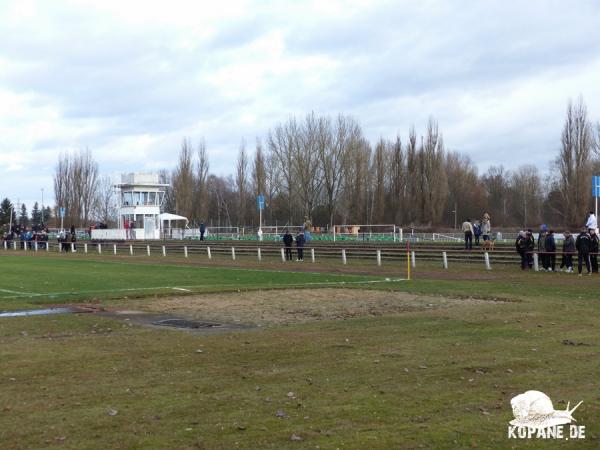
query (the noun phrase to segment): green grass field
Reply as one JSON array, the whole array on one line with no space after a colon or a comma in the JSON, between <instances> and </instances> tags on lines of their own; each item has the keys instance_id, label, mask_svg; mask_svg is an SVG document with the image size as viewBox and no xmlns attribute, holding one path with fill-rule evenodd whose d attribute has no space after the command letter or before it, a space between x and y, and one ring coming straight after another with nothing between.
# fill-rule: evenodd
<instances>
[{"instance_id":1,"label":"green grass field","mask_svg":"<svg viewBox=\"0 0 600 450\"><path fill-rule=\"evenodd\" d=\"M374 275L364 276L252 269L244 268L239 269L231 268L227 269L147 262L124 261L107 257L48 256L42 253L34 256L5 256L0 259L2 270L0 290L0 308L10 309L19 308L25 304L54 303L99 299L103 300L129 296L159 295L189 292L203 292L245 289L267 289L300 286L333 286L345 284L360 284L370 281L382 281L383 277Z\"/></svg>"},{"instance_id":2,"label":"green grass field","mask_svg":"<svg viewBox=\"0 0 600 450\"><path fill-rule=\"evenodd\" d=\"M214 292L234 304L249 291L261 290L252 299L273 288L284 289L278 314L292 313L286 297L301 288L328 288L321 302L327 307L327 294L353 288L359 302L370 303L369 291L385 296L381 304L393 304L405 298L422 307L381 314L374 307L369 314L353 314L302 323L268 324L260 329L213 335L139 326L89 313L0 319L0 449L9 448L146 448L150 449L233 448L598 448L600 444L600 397L598 390L600 321L598 311L600 276L579 278L568 274L524 273L513 267L498 267L487 273L482 266L456 265L446 272L434 265L418 264L414 281L385 282L385 270L371 267L371 273L341 274L335 264L315 265L315 272L265 270L213 267L177 261L42 255L14 256L0 255L0 310L28 309L50 304L94 301L107 308L154 308L171 295L211 299ZM513 418L509 399L529 389L541 390L551 397L557 410L584 400L574 415L586 429L586 438L578 441L516 441L507 439L507 423Z\"/></svg>"}]
</instances>

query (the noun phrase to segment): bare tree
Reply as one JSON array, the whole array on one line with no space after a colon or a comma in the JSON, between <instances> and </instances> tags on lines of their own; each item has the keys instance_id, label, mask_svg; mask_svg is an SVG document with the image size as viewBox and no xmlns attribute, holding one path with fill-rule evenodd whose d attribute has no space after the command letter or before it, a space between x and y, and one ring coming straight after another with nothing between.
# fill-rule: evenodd
<instances>
[{"instance_id":1,"label":"bare tree","mask_svg":"<svg viewBox=\"0 0 600 450\"><path fill-rule=\"evenodd\" d=\"M386 208L385 199L386 185L388 161L387 149L389 145L382 137L377 144L373 156L373 160L371 164L371 173L373 178L372 211L372 219L374 223L383 223L384 219L384 215Z\"/></svg>"},{"instance_id":2,"label":"bare tree","mask_svg":"<svg viewBox=\"0 0 600 450\"><path fill-rule=\"evenodd\" d=\"M263 152L261 140L257 138L256 144L256 148L252 170L252 180L253 192L255 196L262 195L266 195L267 191L267 171L266 167L265 156Z\"/></svg>"},{"instance_id":3,"label":"bare tree","mask_svg":"<svg viewBox=\"0 0 600 450\"><path fill-rule=\"evenodd\" d=\"M587 109L581 96L576 105L569 101L561 139L561 150L556 162L560 175L560 190L562 194L562 209L565 222L570 225L580 224L589 206L590 196L591 164L593 145L594 145L591 125L587 117Z\"/></svg>"},{"instance_id":4,"label":"bare tree","mask_svg":"<svg viewBox=\"0 0 600 450\"><path fill-rule=\"evenodd\" d=\"M541 207L543 200L543 195L541 179L537 167L530 165L522 165L512 175L511 179L510 190L511 208L516 219L524 227L532 226L540 223L541 219Z\"/></svg>"},{"instance_id":5,"label":"bare tree","mask_svg":"<svg viewBox=\"0 0 600 450\"><path fill-rule=\"evenodd\" d=\"M176 206L173 188L172 185L172 175L167 169L163 169L158 172L159 179L159 183L168 185L165 188L165 192L160 209L161 212L173 212L176 210Z\"/></svg>"},{"instance_id":6,"label":"bare tree","mask_svg":"<svg viewBox=\"0 0 600 450\"><path fill-rule=\"evenodd\" d=\"M247 210L247 195L248 173L248 158L245 147L245 142L242 140L239 151L236 166L236 175L235 182L237 198L237 213L236 215L238 226L243 226L245 222Z\"/></svg>"},{"instance_id":7,"label":"bare tree","mask_svg":"<svg viewBox=\"0 0 600 450\"><path fill-rule=\"evenodd\" d=\"M318 155L322 170L325 201L330 227L333 226L334 217L347 174L350 154L353 148L357 146L362 134L360 128L355 120L349 116L339 115L333 125L329 119L322 120L319 127L318 146Z\"/></svg>"},{"instance_id":8,"label":"bare tree","mask_svg":"<svg viewBox=\"0 0 600 450\"><path fill-rule=\"evenodd\" d=\"M293 164L294 174L297 181L297 189L301 204L303 216L311 217L321 192L322 181L321 168L318 155L319 135L321 130L326 130L327 125L325 118L316 117L314 113L311 113L306 116L301 128L297 129L292 141L293 143Z\"/></svg>"},{"instance_id":9,"label":"bare tree","mask_svg":"<svg viewBox=\"0 0 600 450\"><path fill-rule=\"evenodd\" d=\"M483 216L486 201L485 190L483 183L478 176L477 169L473 164L469 157L455 152L450 152L446 154L445 171L447 178L448 193L446 202L445 215L448 219L447 223L454 225L455 219L458 225L465 218L477 219ZM460 219L458 215L460 212Z\"/></svg>"},{"instance_id":10,"label":"bare tree","mask_svg":"<svg viewBox=\"0 0 600 450\"><path fill-rule=\"evenodd\" d=\"M195 204L195 219L199 222L206 222L208 215L208 188L207 184L209 169L209 162L205 142L203 138L198 146L197 153L198 157L196 175L196 187L194 200Z\"/></svg>"},{"instance_id":11,"label":"bare tree","mask_svg":"<svg viewBox=\"0 0 600 450\"><path fill-rule=\"evenodd\" d=\"M55 198L57 206L65 208L65 223L77 226L86 226L91 218L95 200L98 180L98 164L93 160L91 150L87 149L71 155L69 153L61 154L55 170L54 181Z\"/></svg>"},{"instance_id":12,"label":"bare tree","mask_svg":"<svg viewBox=\"0 0 600 450\"><path fill-rule=\"evenodd\" d=\"M438 128L438 124L433 119L429 119L426 135L418 154L418 179L420 186L421 199L420 206L420 218L421 223L433 224L439 223L443 213L447 190L447 181L444 169L444 151L443 140Z\"/></svg>"},{"instance_id":13,"label":"bare tree","mask_svg":"<svg viewBox=\"0 0 600 450\"><path fill-rule=\"evenodd\" d=\"M294 148L294 139L297 132L297 124L295 118L290 118L286 124L279 123L268 133L269 148L273 157L273 161L276 165L277 171L280 175L281 187L280 192L287 206L287 222L291 224L293 221L295 182L294 177Z\"/></svg>"},{"instance_id":14,"label":"bare tree","mask_svg":"<svg viewBox=\"0 0 600 450\"><path fill-rule=\"evenodd\" d=\"M188 138L184 138L179 155L178 164L172 174L172 180L173 194L175 206L175 212L188 218L193 218L194 208L194 200L193 202L195 183L193 162L192 147L191 143Z\"/></svg>"},{"instance_id":15,"label":"bare tree","mask_svg":"<svg viewBox=\"0 0 600 450\"><path fill-rule=\"evenodd\" d=\"M390 220L397 224L402 224L406 216L403 211L405 203L407 178L406 175L407 171L405 165L405 157L402 148L400 137L398 136L391 149L390 166L389 176L390 180L388 203L390 211Z\"/></svg>"},{"instance_id":16,"label":"bare tree","mask_svg":"<svg viewBox=\"0 0 600 450\"><path fill-rule=\"evenodd\" d=\"M118 213L116 204L115 187L110 176L104 176L99 179L93 211L92 215L94 219L108 225L110 227L116 226L118 219Z\"/></svg>"},{"instance_id":17,"label":"bare tree","mask_svg":"<svg viewBox=\"0 0 600 450\"><path fill-rule=\"evenodd\" d=\"M508 220L509 212L508 208L509 196L510 172L506 171L502 165L498 166L490 166L487 172L482 178L483 183L487 197L488 211L498 225L508 225Z\"/></svg>"},{"instance_id":18,"label":"bare tree","mask_svg":"<svg viewBox=\"0 0 600 450\"><path fill-rule=\"evenodd\" d=\"M421 185L418 181L418 165L417 142L416 133L414 127L411 127L409 134L406 153L406 171L408 175L407 180L406 195L407 203L411 205L411 207L407 209L407 218L409 223L413 224L420 219L418 206L422 200L422 194Z\"/></svg>"}]
</instances>

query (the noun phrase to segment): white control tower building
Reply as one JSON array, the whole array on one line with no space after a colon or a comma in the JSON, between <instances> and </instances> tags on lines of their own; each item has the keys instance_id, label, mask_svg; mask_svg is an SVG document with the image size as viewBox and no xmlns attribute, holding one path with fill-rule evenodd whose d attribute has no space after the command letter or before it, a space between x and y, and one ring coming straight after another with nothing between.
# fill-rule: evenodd
<instances>
[{"instance_id":1,"label":"white control tower building","mask_svg":"<svg viewBox=\"0 0 600 450\"><path fill-rule=\"evenodd\" d=\"M155 173L130 173L121 175L121 182L115 186L119 189L118 199L119 213L119 229L124 230L126 235L126 239L160 239L161 223L160 211L168 184L160 183L159 175Z\"/></svg>"}]
</instances>

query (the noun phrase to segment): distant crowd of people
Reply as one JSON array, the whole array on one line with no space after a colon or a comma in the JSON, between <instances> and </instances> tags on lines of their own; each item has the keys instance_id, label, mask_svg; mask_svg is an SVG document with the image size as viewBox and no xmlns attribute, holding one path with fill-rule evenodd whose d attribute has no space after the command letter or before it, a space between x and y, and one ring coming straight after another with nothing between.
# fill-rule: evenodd
<instances>
[{"instance_id":1,"label":"distant crowd of people","mask_svg":"<svg viewBox=\"0 0 600 450\"><path fill-rule=\"evenodd\" d=\"M480 245L481 238L485 242L492 240L491 222L491 218L488 213L484 213L483 218L474 222L472 222L470 218L465 220L462 225L462 230L464 233L465 249L470 250L473 248L473 240L475 240L475 245Z\"/></svg>"},{"instance_id":2,"label":"distant crowd of people","mask_svg":"<svg viewBox=\"0 0 600 450\"><path fill-rule=\"evenodd\" d=\"M76 231L74 225L71 225L70 230L68 231L63 230L59 233L57 238L61 252L67 252L69 251L76 252L76 244L77 238Z\"/></svg>"},{"instance_id":3,"label":"distant crowd of people","mask_svg":"<svg viewBox=\"0 0 600 450\"><path fill-rule=\"evenodd\" d=\"M48 230L43 224L34 226L30 228L25 227L18 224L14 224L11 229L3 234L3 239L9 247L13 242L18 240L21 248L27 247L31 249L36 241L38 244L38 248L45 248L46 244L48 241Z\"/></svg>"},{"instance_id":4,"label":"distant crowd of people","mask_svg":"<svg viewBox=\"0 0 600 450\"><path fill-rule=\"evenodd\" d=\"M574 273L573 256L577 254L578 260L577 269L578 275L582 277L583 265L587 270L587 275L598 272L598 259L599 243L597 218L591 210L586 219L585 225L575 237L567 230L563 231L562 255L560 266L556 269L557 247L554 230L548 228L545 224L541 226L537 239L537 252L541 261L540 271L564 271L570 273ZM533 268L533 256L536 249L536 242L531 229L520 231L515 243L516 250L521 258L521 270L528 270Z\"/></svg>"}]
</instances>

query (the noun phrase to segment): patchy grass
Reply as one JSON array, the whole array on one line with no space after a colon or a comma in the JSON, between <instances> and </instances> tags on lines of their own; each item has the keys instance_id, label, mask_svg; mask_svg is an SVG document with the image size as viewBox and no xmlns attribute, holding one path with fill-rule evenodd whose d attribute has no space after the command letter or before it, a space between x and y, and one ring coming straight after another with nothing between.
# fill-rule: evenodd
<instances>
[{"instance_id":1,"label":"patchy grass","mask_svg":"<svg viewBox=\"0 0 600 450\"><path fill-rule=\"evenodd\" d=\"M453 301L452 307L386 311L382 315L329 316L317 322L274 324L264 329L213 336L135 326L89 314L0 319L0 448L341 448L511 448L548 448L548 442L512 442L506 438L507 424L512 418L510 398L529 389L542 390L552 398L555 408L565 409L566 402L584 401L575 414L579 424L587 427L587 439L576 443L576 448L599 448L600 401L595 373L599 373L598 280L560 274L523 274L515 268L496 269L491 273L465 265L462 271L476 272L486 279L463 281L459 266L447 272L421 264L415 281L366 285L373 290L410 292L413 302L424 296L443 299L494 298L513 301ZM237 282L240 288L268 288L268 279L283 280L288 275L219 269L220 275L190 267L145 264L112 264L83 259L47 257L53 263L34 266L34 258L24 258L38 280L52 281L59 269L82 290L82 286L163 286L164 280L177 275L179 284L201 272L228 291ZM105 306L143 306L144 299L124 299L123 293L98 297ZM31 271L13 270L0 287L7 290L29 283ZM4 306L25 307L52 299L20 297L2 300ZM137 296L150 295L146 305L156 305L155 293L166 294L161 289L136 292ZM111 276L96 281L93 271L111 269ZM320 308L336 300L332 290L332 297L319 296ZM91 294L64 297L60 300L91 300ZM552 447L573 448L572 441L550 443ZM284 311L299 308L292 302L280 302ZM3 257L5 268L17 264ZM269 305L257 305L257 309L277 306L269 299ZM584 345L564 345L563 339ZM289 440L295 434L303 441ZM364 285L356 293L364 296Z\"/></svg>"}]
</instances>

